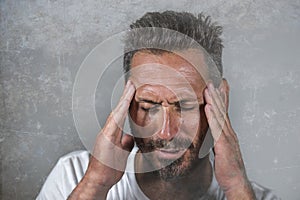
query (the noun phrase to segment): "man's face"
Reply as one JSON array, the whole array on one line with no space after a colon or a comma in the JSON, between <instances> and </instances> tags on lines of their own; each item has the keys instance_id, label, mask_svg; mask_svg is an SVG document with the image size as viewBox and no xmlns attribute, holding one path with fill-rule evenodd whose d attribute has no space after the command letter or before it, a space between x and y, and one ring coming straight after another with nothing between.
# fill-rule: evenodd
<instances>
[{"instance_id":1,"label":"man's face","mask_svg":"<svg viewBox=\"0 0 300 200\"><path fill-rule=\"evenodd\" d=\"M130 78L135 84L137 88L135 95L130 108L130 115L132 120L131 127L137 144L142 153L149 153L145 158L154 168L158 170L163 179L168 180L183 176L188 173L194 163L198 158L198 154L206 132L208 127L206 118L204 112L204 103L203 92L205 88L205 83L197 70L183 57L188 58L193 60L193 64L197 64L200 68L204 66L204 61L202 53L198 50L185 50L177 53L182 56L172 53L164 52L160 54L154 54L144 51L137 52L134 56L131 63L131 74Z\"/></svg>"}]
</instances>

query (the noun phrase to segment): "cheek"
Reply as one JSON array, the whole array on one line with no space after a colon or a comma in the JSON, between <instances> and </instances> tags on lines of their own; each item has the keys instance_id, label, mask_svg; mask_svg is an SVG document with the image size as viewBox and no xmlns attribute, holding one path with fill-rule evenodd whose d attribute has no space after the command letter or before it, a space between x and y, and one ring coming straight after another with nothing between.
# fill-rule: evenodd
<instances>
[{"instance_id":1,"label":"cheek","mask_svg":"<svg viewBox=\"0 0 300 200\"><path fill-rule=\"evenodd\" d=\"M188 112L184 113L183 111L181 118L182 123L181 126L181 132L183 132L188 135L192 137L194 137L200 128L200 120L201 120L199 111L191 111L193 112Z\"/></svg>"},{"instance_id":2,"label":"cheek","mask_svg":"<svg viewBox=\"0 0 300 200\"><path fill-rule=\"evenodd\" d=\"M181 127L181 131L182 135L186 135L192 140L193 140L194 145L200 147L205 136L207 131L208 125L204 110L204 106L201 106L199 110L196 112L187 113L183 115L183 121Z\"/></svg>"}]
</instances>

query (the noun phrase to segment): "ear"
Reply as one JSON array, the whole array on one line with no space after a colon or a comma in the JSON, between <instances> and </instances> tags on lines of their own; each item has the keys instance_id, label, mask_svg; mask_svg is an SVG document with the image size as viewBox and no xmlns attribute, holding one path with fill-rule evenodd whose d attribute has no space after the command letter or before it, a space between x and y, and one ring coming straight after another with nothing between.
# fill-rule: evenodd
<instances>
[{"instance_id":1,"label":"ear","mask_svg":"<svg viewBox=\"0 0 300 200\"><path fill-rule=\"evenodd\" d=\"M220 84L219 89L222 95L222 97L226 107L226 111L228 112L229 104L229 92L230 88L228 83L226 79L224 78L223 78Z\"/></svg>"}]
</instances>

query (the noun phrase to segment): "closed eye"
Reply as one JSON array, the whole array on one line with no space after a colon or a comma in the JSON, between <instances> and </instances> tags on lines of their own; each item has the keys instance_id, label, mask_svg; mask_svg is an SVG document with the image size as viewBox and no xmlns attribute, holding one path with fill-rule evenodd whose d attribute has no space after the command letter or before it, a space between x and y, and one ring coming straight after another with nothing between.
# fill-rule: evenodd
<instances>
[{"instance_id":1,"label":"closed eye","mask_svg":"<svg viewBox=\"0 0 300 200\"><path fill-rule=\"evenodd\" d=\"M148 112L154 112L158 111L161 105L159 104L142 103L141 104L140 106L143 111Z\"/></svg>"},{"instance_id":2,"label":"closed eye","mask_svg":"<svg viewBox=\"0 0 300 200\"><path fill-rule=\"evenodd\" d=\"M195 109L197 106L195 105L190 105L186 106L182 106L179 108L183 111L187 111Z\"/></svg>"},{"instance_id":3,"label":"closed eye","mask_svg":"<svg viewBox=\"0 0 300 200\"><path fill-rule=\"evenodd\" d=\"M175 106L177 107L175 108L179 110L177 111L188 111L193 110L197 108L197 109L199 108L199 104L194 102L176 102Z\"/></svg>"}]
</instances>

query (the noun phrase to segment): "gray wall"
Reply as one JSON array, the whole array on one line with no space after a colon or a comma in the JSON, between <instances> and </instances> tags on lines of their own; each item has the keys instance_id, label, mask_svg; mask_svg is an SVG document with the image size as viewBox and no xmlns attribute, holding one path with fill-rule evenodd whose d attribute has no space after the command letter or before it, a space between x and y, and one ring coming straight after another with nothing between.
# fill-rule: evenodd
<instances>
[{"instance_id":1,"label":"gray wall","mask_svg":"<svg viewBox=\"0 0 300 200\"><path fill-rule=\"evenodd\" d=\"M71 151L84 148L79 140L72 117L71 104L72 87L76 73L85 56L100 42L112 34L126 29L131 21L141 16L147 11L161 11L169 9L197 13L203 10L224 26L224 37L225 44L224 57L225 76L231 85L231 99L230 114L233 125L240 139L240 144L250 179L274 189L276 193L284 199L300 199L300 134L300 104L300 58L299 41L300 29L300 0L262 0L258 1L248 0L241 1L235 0L185 0L169 1L155 0L151 1L139 0L103 0L97 2L93 0L80 1L67 0L63 1L47 0L34 1L0 0L0 23L0 111L1 179L1 199L31 199L35 197L49 172L59 157Z\"/></svg>"}]
</instances>

